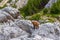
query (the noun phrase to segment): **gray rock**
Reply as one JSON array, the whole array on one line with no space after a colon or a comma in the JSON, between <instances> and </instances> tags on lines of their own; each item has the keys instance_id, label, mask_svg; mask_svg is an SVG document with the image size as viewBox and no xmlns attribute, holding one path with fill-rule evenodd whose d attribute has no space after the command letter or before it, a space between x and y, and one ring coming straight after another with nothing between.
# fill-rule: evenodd
<instances>
[{"instance_id":1,"label":"gray rock","mask_svg":"<svg viewBox=\"0 0 60 40\"><path fill-rule=\"evenodd\" d=\"M31 34L33 30L33 25L30 20L20 20L14 23L21 28L23 30Z\"/></svg>"},{"instance_id":2,"label":"gray rock","mask_svg":"<svg viewBox=\"0 0 60 40\"><path fill-rule=\"evenodd\" d=\"M28 0L18 0L16 3L17 9L23 8L28 2Z\"/></svg>"},{"instance_id":3,"label":"gray rock","mask_svg":"<svg viewBox=\"0 0 60 40\"><path fill-rule=\"evenodd\" d=\"M20 40L22 39L14 38L12 39L9 40Z\"/></svg>"},{"instance_id":4,"label":"gray rock","mask_svg":"<svg viewBox=\"0 0 60 40\"><path fill-rule=\"evenodd\" d=\"M54 3L58 2L56 1L58 0L50 0L45 6L45 8L50 8L53 4Z\"/></svg>"},{"instance_id":5,"label":"gray rock","mask_svg":"<svg viewBox=\"0 0 60 40\"><path fill-rule=\"evenodd\" d=\"M35 37L31 39L34 40L54 40L46 37L42 37L38 35L35 35Z\"/></svg>"},{"instance_id":6,"label":"gray rock","mask_svg":"<svg viewBox=\"0 0 60 40\"><path fill-rule=\"evenodd\" d=\"M13 38L18 37L23 35L27 35L29 34L17 27L5 27L2 29L2 33L5 35L10 36L10 38Z\"/></svg>"},{"instance_id":7,"label":"gray rock","mask_svg":"<svg viewBox=\"0 0 60 40\"><path fill-rule=\"evenodd\" d=\"M1 28L2 30L1 31L2 31L2 34L9 37L9 40L60 40L60 23L59 22L54 22L54 23L44 23L44 24L39 25L39 29L36 29L34 31L33 26L30 20L15 20L15 22L12 21L10 21L10 25L8 23L5 23L3 24L5 26ZM30 35L28 33L30 33L30 32L32 33L30 39L28 36ZM29 32L27 33L27 32ZM0 26L1 26L1 25ZM28 30L28 31L27 30ZM26 31L26 32L25 31ZM1 37L0 38L1 38Z\"/></svg>"},{"instance_id":8,"label":"gray rock","mask_svg":"<svg viewBox=\"0 0 60 40\"><path fill-rule=\"evenodd\" d=\"M7 22L9 20L14 20L12 16L9 14L5 12L0 10L0 22Z\"/></svg>"},{"instance_id":9,"label":"gray rock","mask_svg":"<svg viewBox=\"0 0 60 40\"><path fill-rule=\"evenodd\" d=\"M55 40L60 38L59 37L58 35L60 35L60 31L59 26L58 26L53 23L44 23L46 24L41 24L39 29L34 31L33 36L35 34L36 35L37 34L43 37L47 37Z\"/></svg>"},{"instance_id":10,"label":"gray rock","mask_svg":"<svg viewBox=\"0 0 60 40\"><path fill-rule=\"evenodd\" d=\"M9 40L9 37L5 35L2 33L0 33L0 40Z\"/></svg>"},{"instance_id":11,"label":"gray rock","mask_svg":"<svg viewBox=\"0 0 60 40\"><path fill-rule=\"evenodd\" d=\"M6 7L2 9L4 11L10 14L13 18L17 19L19 15L21 19L21 17L19 11L17 9L10 7Z\"/></svg>"},{"instance_id":12,"label":"gray rock","mask_svg":"<svg viewBox=\"0 0 60 40\"><path fill-rule=\"evenodd\" d=\"M28 38L24 37L16 38L10 39L13 40L54 40L49 38L38 36L40 35L35 35L35 37L33 38Z\"/></svg>"}]
</instances>

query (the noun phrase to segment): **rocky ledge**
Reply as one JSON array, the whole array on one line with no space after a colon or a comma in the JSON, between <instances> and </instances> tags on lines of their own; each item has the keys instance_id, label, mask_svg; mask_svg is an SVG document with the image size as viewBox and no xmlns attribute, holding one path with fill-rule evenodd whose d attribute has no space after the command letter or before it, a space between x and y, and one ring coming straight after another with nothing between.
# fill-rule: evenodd
<instances>
[{"instance_id":1,"label":"rocky ledge","mask_svg":"<svg viewBox=\"0 0 60 40\"><path fill-rule=\"evenodd\" d=\"M32 28L34 27L34 26L31 20L26 20L22 19L22 17L17 9L11 7L7 7L1 10L0 11L0 40L60 40L60 22L48 23L39 24L39 28L37 29ZM19 18L17 17L20 16ZM5 20L6 20L6 21L5 22Z\"/></svg>"}]
</instances>

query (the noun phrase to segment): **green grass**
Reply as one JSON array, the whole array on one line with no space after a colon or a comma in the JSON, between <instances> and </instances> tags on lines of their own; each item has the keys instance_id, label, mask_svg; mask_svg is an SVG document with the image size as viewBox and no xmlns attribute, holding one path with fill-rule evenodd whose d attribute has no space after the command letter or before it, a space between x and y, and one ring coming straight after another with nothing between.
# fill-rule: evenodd
<instances>
[{"instance_id":1,"label":"green grass","mask_svg":"<svg viewBox=\"0 0 60 40\"><path fill-rule=\"evenodd\" d=\"M19 9L23 16L24 14L24 18L26 16L29 16L39 12L44 8L44 5L50 0L42 0L44 1L40 0L28 0L28 1L27 5L20 9Z\"/></svg>"},{"instance_id":2,"label":"green grass","mask_svg":"<svg viewBox=\"0 0 60 40\"><path fill-rule=\"evenodd\" d=\"M58 1L55 3L53 3L52 7L47 9L45 8L44 7L43 14L49 16L54 17L53 20L54 18L59 19L60 13L60 0L56 0Z\"/></svg>"},{"instance_id":3,"label":"green grass","mask_svg":"<svg viewBox=\"0 0 60 40\"><path fill-rule=\"evenodd\" d=\"M15 4L10 6L14 7L12 8L17 8L17 6Z\"/></svg>"},{"instance_id":4,"label":"green grass","mask_svg":"<svg viewBox=\"0 0 60 40\"><path fill-rule=\"evenodd\" d=\"M40 11L39 14L36 14L29 19L36 20L41 20L41 19L45 20L49 20L49 22L53 22L57 20L55 19L60 20L59 18L60 14L60 0L58 0L55 4L54 2L51 8L45 8L41 11L44 11L41 13ZM41 14L42 14L42 15L41 16ZM47 18L46 19L46 17L47 17Z\"/></svg>"},{"instance_id":5,"label":"green grass","mask_svg":"<svg viewBox=\"0 0 60 40\"><path fill-rule=\"evenodd\" d=\"M4 0L0 0L0 2L2 1Z\"/></svg>"},{"instance_id":6,"label":"green grass","mask_svg":"<svg viewBox=\"0 0 60 40\"><path fill-rule=\"evenodd\" d=\"M13 0L9 0L8 3L9 3Z\"/></svg>"},{"instance_id":7,"label":"green grass","mask_svg":"<svg viewBox=\"0 0 60 40\"><path fill-rule=\"evenodd\" d=\"M57 3L54 3L50 10L50 13L59 14L60 14L60 0L58 0Z\"/></svg>"},{"instance_id":8,"label":"green grass","mask_svg":"<svg viewBox=\"0 0 60 40\"><path fill-rule=\"evenodd\" d=\"M55 3L53 3L52 7L47 9L45 8L43 12L46 13L53 14L57 14L55 15L60 14L60 0L59 0Z\"/></svg>"},{"instance_id":9,"label":"green grass","mask_svg":"<svg viewBox=\"0 0 60 40\"><path fill-rule=\"evenodd\" d=\"M6 4L2 7L0 7L1 10L3 8L6 7Z\"/></svg>"}]
</instances>

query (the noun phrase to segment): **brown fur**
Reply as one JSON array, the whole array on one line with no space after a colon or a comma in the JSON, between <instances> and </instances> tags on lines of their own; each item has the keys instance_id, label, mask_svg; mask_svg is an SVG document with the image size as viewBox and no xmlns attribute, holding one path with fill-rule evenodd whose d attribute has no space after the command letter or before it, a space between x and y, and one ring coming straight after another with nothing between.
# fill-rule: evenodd
<instances>
[{"instance_id":1,"label":"brown fur","mask_svg":"<svg viewBox=\"0 0 60 40\"><path fill-rule=\"evenodd\" d=\"M39 27L39 22L37 21L32 21L33 26L34 24L34 29L38 29Z\"/></svg>"}]
</instances>

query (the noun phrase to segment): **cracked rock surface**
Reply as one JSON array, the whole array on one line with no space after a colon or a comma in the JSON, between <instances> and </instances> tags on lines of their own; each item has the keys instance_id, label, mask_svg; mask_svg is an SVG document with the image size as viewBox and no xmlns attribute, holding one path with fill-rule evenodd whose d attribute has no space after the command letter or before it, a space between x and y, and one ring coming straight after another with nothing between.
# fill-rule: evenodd
<instances>
[{"instance_id":1,"label":"cracked rock surface","mask_svg":"<svg viewBox=\"0 0 60 40\"><path fill-rule=\"evenodd\" d=\"M59 35L60 35L60 27L59 27L59 23L57 24L56 23L44 23L44 24L41 24L39 25L39 29L35 29L34 31L32 28L28 29L29 27L33 27L33 25L30 23L30 25L29 25L29 22L31 22L30 20L19 20L18 22L11 22L10 25L7 25L7 23L6 24L3 24L4 26L1 27L0 29L1 29L1 32L3 35L8 36L9 38L8 40L59 40L60 39L60 36ZM29 36L29 32L26 32L26 30L33 31L31 32L32 33L30 38L28 37ZM2 36L2 38L4 38L4 36L1 35L0 36ZM22 27L21 29L20 26ZM25 27L26 29L24 29ZM30 29L32 29L32 30L30 30ZM18 23L21 22L21 23ZM25 23L25 22L27 22ZM19 24L21 24L19 25ZM18 25L17 25L18 24ZM15 25L15 26L14 25ZM31 25L32 25L32 26ZM27 28L26 27L27 27ZM22 28L23 28L23 29Z\"/></svg>"},{"instance_id":2,"label":"cracked rock surface","mask_svg":"<svg viewBox=\"0 0 60 40\"><path fill-rule=\"evenodd\" d=\"M0 12L0 21L3 21L1 22L3 23L0 22L0 40L60 40L60 22L48 23L39 24L39 28L34 30L33 27L34 27L31 21L32 20L27 20L15 18L16 17L20 16L19 15L17 16L12 16L14 15L19 14L16 12L19 12L14 9L15 8L7 7L9 8L4 8L4 10L2 9ZM7 17L10 17L11 15L12 17L14 20L13 22L12 19L8 19ZM7 21L8 22L5 22L5 18ZM9 11L5 11L7 9ZM10 8L11 8L11 9L10 10ZM10 14L11 13L13 14ZM15 14L15 13L16 13L16 14Z\"/></svg>"}]
</instances>

